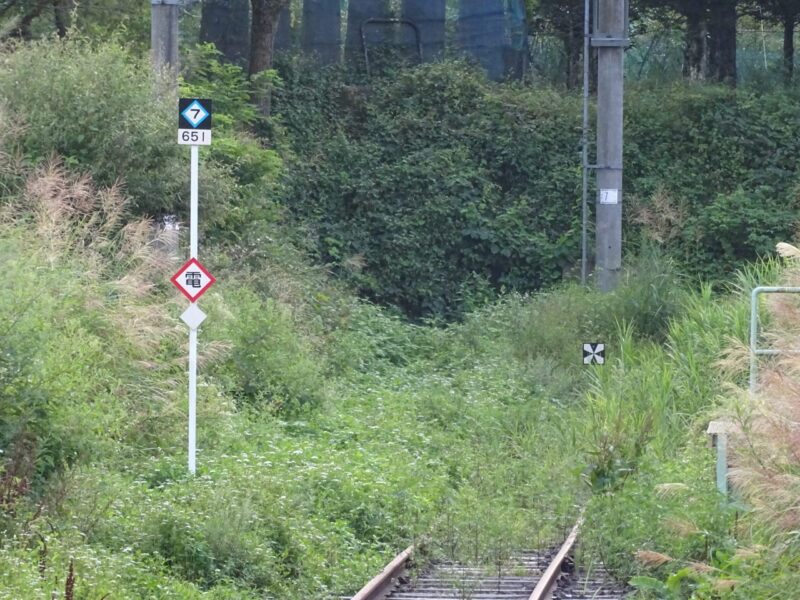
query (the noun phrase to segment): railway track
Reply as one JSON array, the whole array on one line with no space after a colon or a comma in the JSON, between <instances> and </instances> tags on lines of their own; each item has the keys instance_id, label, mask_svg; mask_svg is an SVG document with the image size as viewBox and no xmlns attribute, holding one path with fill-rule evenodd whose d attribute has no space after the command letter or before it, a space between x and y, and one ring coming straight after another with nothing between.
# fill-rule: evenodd
<instances>
[{"instance_id":1,"label":"railway track","mask_svg":"<svg viewBox=\"0 0 800 600\"><path fill-rule=\"evenodd\" d=\"M599 565L587 570L575 569L572 558L580 526L579 521L562 546L541 551L525 551L501 566L478 568L447 562L435 562L411 574L410 567L415 548L410 547L396 557L386 568L355 595L351 600L609 600L623 600L627 591L614 582Z\"/></svg>"}]
</instances>

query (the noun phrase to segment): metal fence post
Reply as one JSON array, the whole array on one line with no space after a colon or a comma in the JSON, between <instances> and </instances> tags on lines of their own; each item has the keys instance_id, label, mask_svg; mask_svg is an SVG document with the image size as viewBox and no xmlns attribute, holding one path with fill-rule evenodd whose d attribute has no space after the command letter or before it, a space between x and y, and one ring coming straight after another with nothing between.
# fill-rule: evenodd
<instances>
[{"instance_id":1,"label":"metal fence post","mask_svg":"<svg viewBox=\"0 0 800 600\"><path fill-rule=\"evenodd\" d=\"M764 355L773 356L783 354L800 354L800 349L758 349L758 299L761 294L788 293L800 293L800 287L756 287L751 294L750 351L749 389L751 394L755 394L757 388L758 368L757 356Z\"/></svg>"}]
</instances>

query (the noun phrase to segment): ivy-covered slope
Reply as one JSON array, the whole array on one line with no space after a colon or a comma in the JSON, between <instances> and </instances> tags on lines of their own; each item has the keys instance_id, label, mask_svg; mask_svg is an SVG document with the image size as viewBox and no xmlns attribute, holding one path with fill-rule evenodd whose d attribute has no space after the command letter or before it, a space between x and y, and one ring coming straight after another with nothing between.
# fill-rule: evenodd
<instances>
[{"instance_id":1,"label":"ivy-covered slope","mask_svg":"<svg viewBox=\"0 0 800 600\"><path fill-rule=\"evenodd\" d=\"M428 65L353 85L347 75L334 70L320 73L291 62L283 67L284 82L275 103L297 156L287 164L284 202L303 220L309 222L320 260L331 263L368 298L398 306L411 317L453 316L502 291L528 291L545 287L576 271L580 257L581 137L580 97L560 90L491 82L466 65L451 63ZM626 91L625 176L626 188L625 247L634 253L643 240L654 240L690 274L714 281L727 277L742 262L773 251L774 244L792 233L798 215L797 196L800 117L795 90L759 90L678 84L658 87L631 86Z\"/></svg>"}]
</instances>

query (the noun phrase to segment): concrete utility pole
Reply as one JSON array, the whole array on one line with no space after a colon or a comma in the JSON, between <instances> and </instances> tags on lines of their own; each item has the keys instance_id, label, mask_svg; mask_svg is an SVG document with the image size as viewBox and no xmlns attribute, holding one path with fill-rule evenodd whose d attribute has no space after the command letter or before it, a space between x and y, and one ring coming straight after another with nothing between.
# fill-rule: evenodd
<instances>
[{"instance_id":1,"label":"concrete utility pole","mask_svg":"<svg viewBox=\"0 0 800 600\"><path fill-rule=\"evenodd\" d=\"M154 71L158 74L167 73L172 84L176 87L179 64L178 42L179 38L179 20L180 10L185 1L182 0L151 0L151 39L152 59Z\"/></svg>"},{"instance_id":2,"label":"concrete utility pole","mask_svg":"<svg viewBox=\"0 0 800 600\"><path fill-rule=\"evenodd\" d=\"M600 291L612 291L619 282L622 264L621 250L622 224L623 158L623 82L624 52L628 44L627 19L628 0L598 0L597 21L592 43L598 50L597 135L597 183L598 193L596 209L596 272L597 286Z\"/></svg>"},{"instance_id":3,"label":"concrete utility pole","mask_svg":"<svg viewBox=\"0 0 800 600\"><path fill-rule=\"evenodd\" d=\"M341 6L339 0L304 0L301 27L301 44L303 51L311 55L314 60L324 65L337 63L340 58L341 34Z\"/></svg>"}]
</instances>

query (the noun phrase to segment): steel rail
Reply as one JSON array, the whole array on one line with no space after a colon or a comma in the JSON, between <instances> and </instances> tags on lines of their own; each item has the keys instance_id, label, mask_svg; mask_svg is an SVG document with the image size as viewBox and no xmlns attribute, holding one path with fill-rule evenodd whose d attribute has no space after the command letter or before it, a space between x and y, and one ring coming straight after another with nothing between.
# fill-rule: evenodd
<instances>
[{"instance_id":1,"label":"steel rail","mask_svg":"<svg viewBox=\"0 0 800 600\"><path fill-rule=\"evenodd\" d=\"M408 563L414 551L414 546L412 545L394 558L384 569L381 573L376 576L359 591L351 600L379 600L383 599L396 583L397 579L403 575L407 568Z\"/></svg>"},{"instance_id":2,"label":"steel rail","mask_svg":"<svg viewBox=\"0 0 800 600\"><path fill-rule=\"evenodd\" d=\"M582 516L573 528L566 540L547 568L534 589L528 600L544 600L550 598L557 579L562 571L561 567L564 562L571 554L576 542L583 520Z\"/></svg>"},{"instance_id":3,"label":"steel rail","mask_svg":"<svg viewBox=\"0 0 800 600\"><path fill-rule=\"evenodd\" d=\"M393 598L398 593L400 580L407 571L410 561L415 550L415 546L410 546L394 558L384 569L364 586L351 600L384 600L388 598ZM548 600L558 585L558 580L563 571L562 566L567 559L572 556L583 521L582 516L577 522L564 542L550 560L542 566L541 575L529 596L523 596L531 600ZM402 592L401 597L410 592ZM529 585L534 585L532 580ZM470 571L464 567L464 571Z\"/></svg>"}]
</instances>

